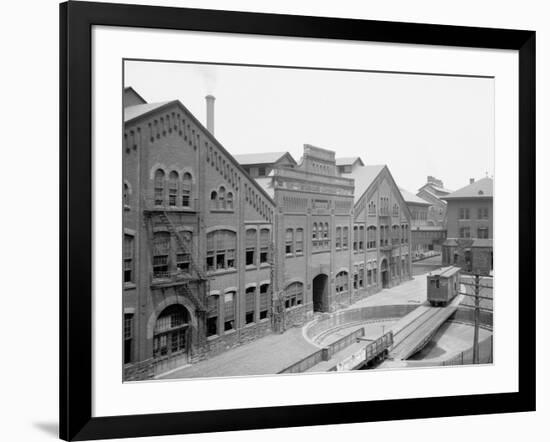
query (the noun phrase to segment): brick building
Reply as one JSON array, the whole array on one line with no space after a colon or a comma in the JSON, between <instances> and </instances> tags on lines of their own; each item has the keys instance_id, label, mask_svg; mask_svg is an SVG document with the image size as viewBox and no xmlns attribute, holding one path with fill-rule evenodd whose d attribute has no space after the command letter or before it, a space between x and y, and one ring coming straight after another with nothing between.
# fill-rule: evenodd
<instances>
[{"instance_id":1,"label":"brick building","mask_svg":"<svg viewBox=\"0 0 550 442\"><path fill-rule=\"evenodd\" d=\"M234 157L248 174L253 178L264 177L268 176L274 168L280 168L284 167L289 168L293 168L296 166L296 162L292 156L287 152L270 152L266 153L256 153L240 155L234 155Z\"/></svg>"},{"instance_id":2,"label":"brick building","mask_svg":"<svg viewBox=\"0 0 550 442\"><path fill-rule=\"evenodd\" d=\"M432 176L428 176L426 184L421 187L416 195L431 204L431 205L428 209L427 225L441 226L444 227L446 223L446 217L447 205L444 197L452 193L452 190L446 189L442 181Z\"/></svg>"},{"instance_id":3,"label":"brick building","mask_svg":"<svg viewBox=\"0 0 550 442\"><path fill-rule=\"evenodd\" d=\"M358 166L350 176L338 174L333 151L306 145L299 165L286 152L267 159L256 158L252 164L263 164L270 172L254 179L214 137L213 97L207 95L207 127L203 126L179 100L148 104L131 87L124 90L123 250L124 380L144 379L187 363L192 363L270 333L305 323L316 312L333 311L361 297L410 278L409 230L410 213L386 166Z\"/></svg>"},{"instance_id":4,"label":"brick building","mask_svg":"<svg viewBox=\"0 0 550 442\"><path fill-rule=\"evenodd\" d=\"M402 188L400 188L401 193L411 213L411 252L413 260L424 258L427 254L441 251L441 245L446 237L445 227L440 225L434 225L433 219L430 221L430 211L433 207L433 204L413 194Z\"/></svg>"},{"instance_id":5,"label":"brick building","mask_svg":"<svg viewBox=\"0 0 550 442\"><path fill-rule=\"evenodd\" d=\"M442 261L443 265L454 264L467 267L482 267L492 269L493 235L493 179L488 177L475 181L470 178L470 184L446 196L447 206L447 238L442 247Z\"/></svg>"}]
</instances>

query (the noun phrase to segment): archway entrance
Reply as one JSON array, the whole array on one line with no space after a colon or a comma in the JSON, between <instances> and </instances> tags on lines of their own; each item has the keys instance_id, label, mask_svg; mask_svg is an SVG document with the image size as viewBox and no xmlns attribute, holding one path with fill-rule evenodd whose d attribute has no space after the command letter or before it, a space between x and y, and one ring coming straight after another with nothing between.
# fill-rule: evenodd
<instances>
[{"instance_id":1,"label":"archway entrance","mask_svg":"<svg viewBox=\"0 0 550 442\"><path fill-rule=\"evenodd\" d=\"M313 308L314 312L328 312L328 276L325 274L318 274L313 280Z\"/></svg>"},{"instance_id":2,"label":"archway entrance","mask_svg":"<svg viewBox=\"0 0 550 442\"><path fill-rule=\"evenodd\" d=\"M187 363L190 344L190 318L188 310L182 304L172 304L164 309L159 315L155 323L153 342L153 356L155 360L155 372L159 373Z\"/></svg>"},{"instance_id":3,"label":"archway entrance","mask_svg":"<svg viewBox=\"0 0 550 442\"><path fill-rule=\"evenodd\" d=\"M388 268L387 259L383 259L381 263L380 270L381 280L383 289L384 288L388 288L389 286L389 281Z\"/></svg>"}]
</instances>

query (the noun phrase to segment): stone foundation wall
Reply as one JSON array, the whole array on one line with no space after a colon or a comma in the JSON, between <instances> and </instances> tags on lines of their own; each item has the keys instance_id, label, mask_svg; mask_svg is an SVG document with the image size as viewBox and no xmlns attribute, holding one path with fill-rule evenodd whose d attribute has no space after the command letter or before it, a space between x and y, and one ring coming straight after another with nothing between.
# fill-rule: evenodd
<instances>
[{"instance_id":1,"label":"stone foundation wall","mask_svg":"<svg viewBox=\"0 0 550 442\"><path fill-rule=\"evenodd\" d=\"M252 341L272 333L270 319L266 319L258 323L251 324L241 329L229 332L217 337L208 339L208 350L202 359L206 359L241 345Z\"/></svg>"}]
</instances>

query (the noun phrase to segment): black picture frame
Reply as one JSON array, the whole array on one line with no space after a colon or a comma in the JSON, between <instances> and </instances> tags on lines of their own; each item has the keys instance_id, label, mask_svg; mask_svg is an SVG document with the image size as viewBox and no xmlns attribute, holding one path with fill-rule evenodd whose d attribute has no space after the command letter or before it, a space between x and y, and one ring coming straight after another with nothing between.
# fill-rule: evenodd
<instances>
[{"instance_id":1,"label":"black picture frame","mask_svg":"<svg viewBox=\"0 0 550 442\"><path fill-rule=\"evenodd\" d=\"M60 395L60 438L67 440L83 440L286 427L527 411L535 411L535 85L535 31L529 31L331 18L82 2L71 2L60 4ZM519 392L326 404L138 415L92 417L92 137L91 30L94 25L202 31L315 38L516 50L519 54L519 248L519 274L521 282L519 301Z\"/></svg>"}]
</instances>

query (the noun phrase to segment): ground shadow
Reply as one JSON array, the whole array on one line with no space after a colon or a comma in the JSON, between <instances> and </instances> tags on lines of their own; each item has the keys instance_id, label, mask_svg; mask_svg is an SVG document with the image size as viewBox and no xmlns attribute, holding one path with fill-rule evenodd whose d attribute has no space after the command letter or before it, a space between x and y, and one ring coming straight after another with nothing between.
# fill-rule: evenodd
<instances>
[{"instance_id":1,"label":"ground shadow","mask_svg":"<svg viewBox=\"0 0 550 442\"><path fill-rule=\"evenodd\" d=\"M33 426L38 429L45 433L55 437L56 438L58 438L59 432L59 427L58 422L35 422L34 421Z\"/></svg>"}]
</instances>

